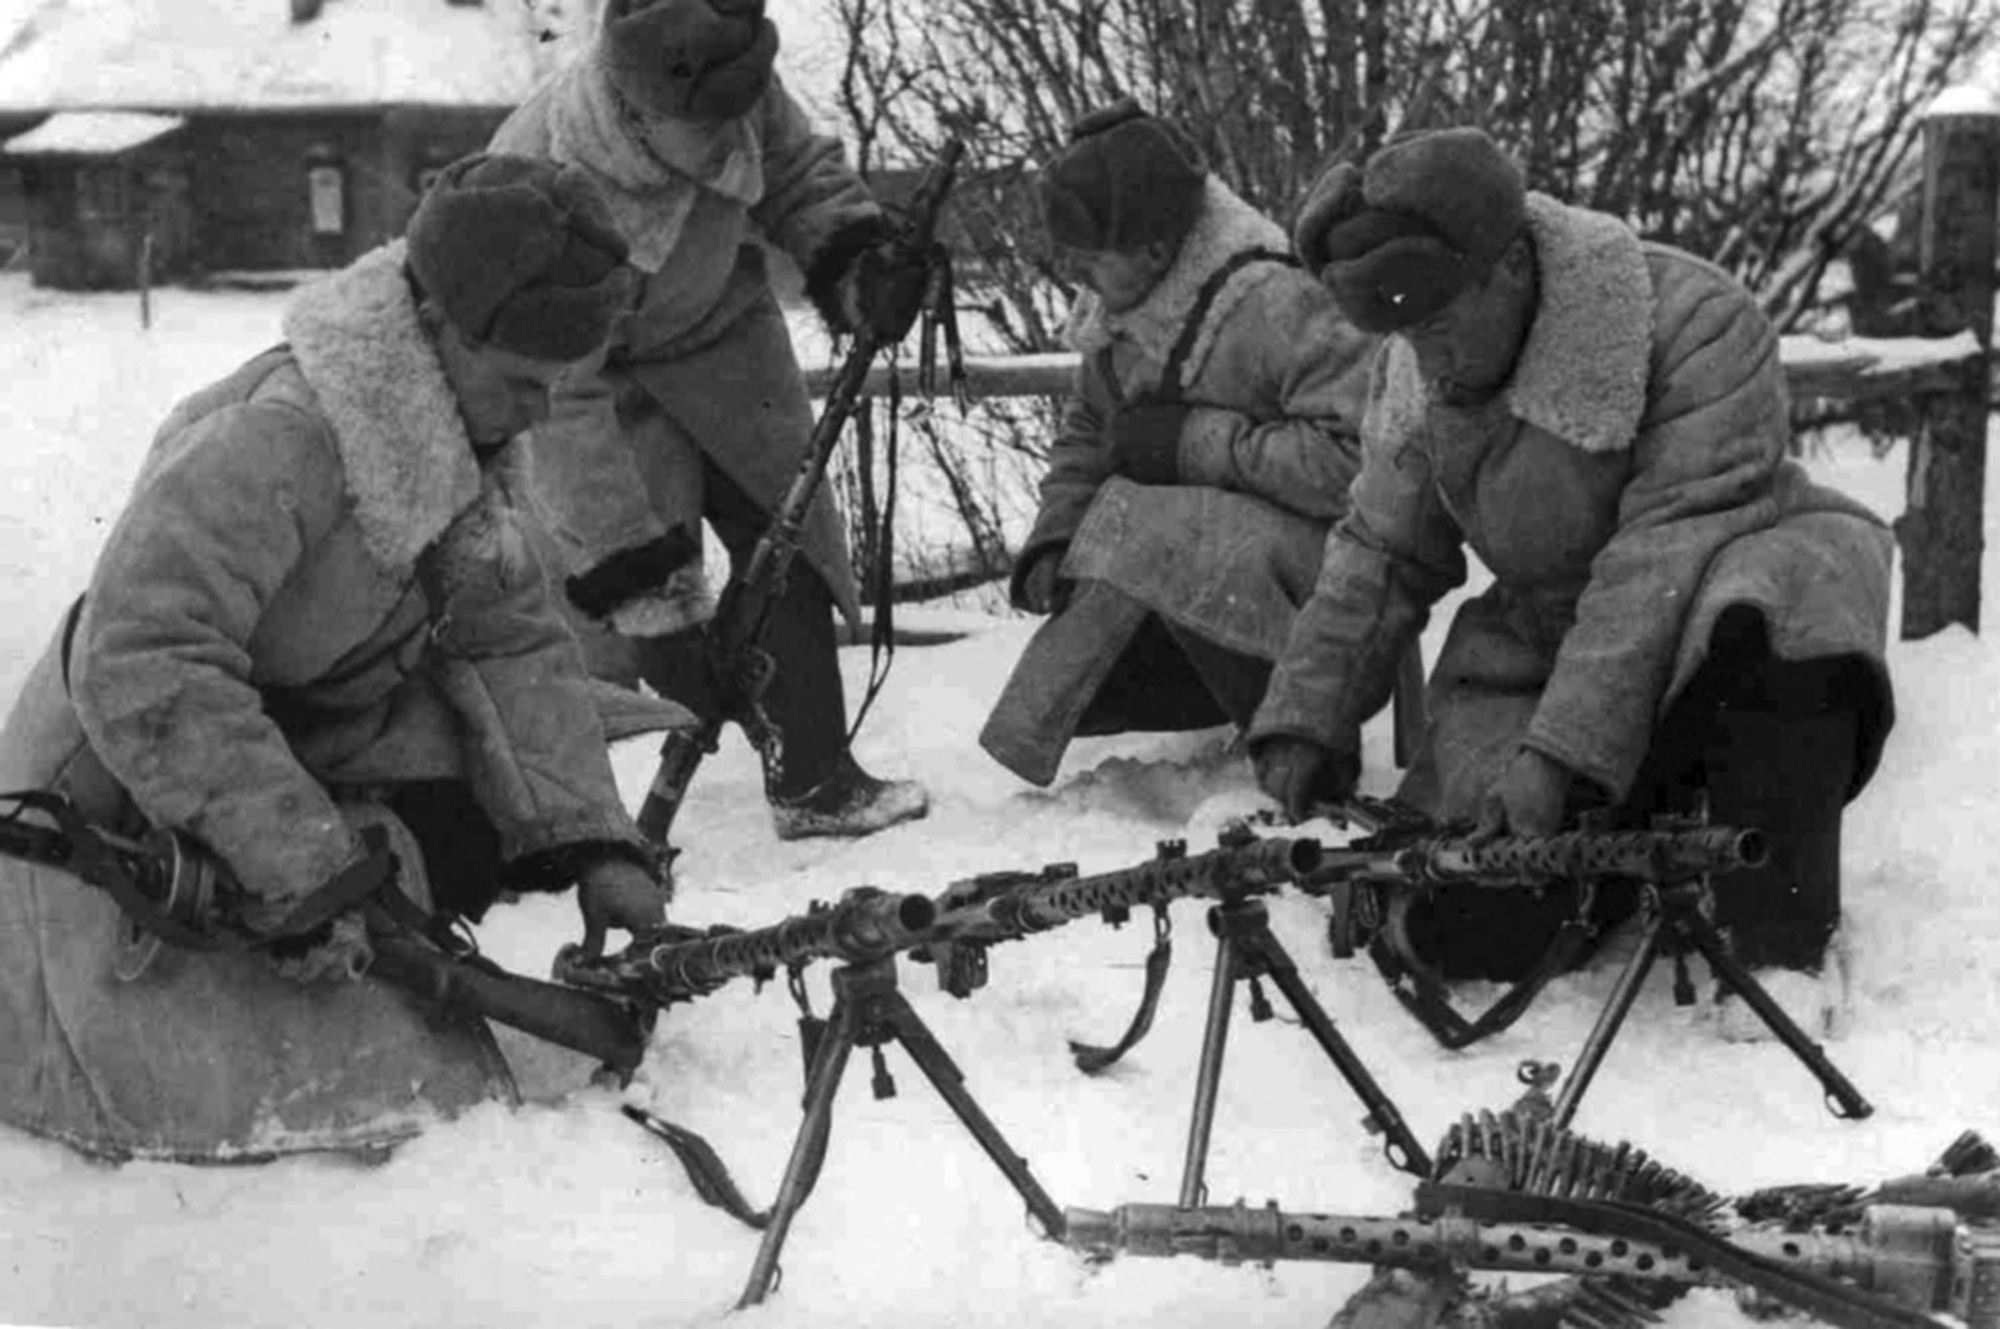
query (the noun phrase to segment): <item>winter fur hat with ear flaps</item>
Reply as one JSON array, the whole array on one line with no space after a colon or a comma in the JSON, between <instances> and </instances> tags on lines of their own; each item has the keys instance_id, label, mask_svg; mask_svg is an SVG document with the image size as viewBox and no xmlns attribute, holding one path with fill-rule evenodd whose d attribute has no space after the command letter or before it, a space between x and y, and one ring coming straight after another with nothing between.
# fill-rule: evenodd
<instances>
[{"instance_id":1,"label":"winter fur hat with ear flaps","mask_svg":"<svg viewBox=\"0 0 2000 1329\"><path fill-rule=\"evenodd\" d=\"M1052 242L1078 250L1132 252L1156 242L1177 246L1194 226L1202 205L1206 173L1193 144L1172 127L1150 115L1129 98L1084 116L1072 127L1069 146L1040 173L1038 187L1044 223Z\"/></svg>"},{"instance_id":2,"label":"winter fur hat with ear flaps","mask_svg":"<svg viewBox=\"0 0 2000 1329\"><path fill-rule=\"evenodd\" d=\"M500 154L474 154L446 166L426 192L406 229L409 268L421 288L465 338L543 361L578 360L601 346L630 300L637 276L626 262L627 246L596 186L583 171L544 160Z\"/></svg>"},{"instance_id":3,"label":"winter fur hat with ear flaps","mask_svg":"<svg viewBox=\"0 0 2000 1329\"><path fill-rule=\"evenodd\" d=\"M1294 247L1310 271L1316 272L1351 320L1365 332L1396 332L1429 318L1470 285L1484 278L1525 225L1525 187L1521 169L1482 129L1463 127L1418 133L1386 144L1359 166L1346 162L1329 169L1307 194L1294 229Z\"/></svg>"},{"instance_id":4,"label":"winter fur hat with ear flaps","mask_svg":"<svg viewBox=\"0 0 2000 1329\"><path fill-rule=\"evenodd\" d=\"M768 87L778 46L776 27L764 16L764 0L608 0L597 50L604 72L617 92L640 111L664 118L722 122L749 112Z\"/></svg>"}]
</instances>

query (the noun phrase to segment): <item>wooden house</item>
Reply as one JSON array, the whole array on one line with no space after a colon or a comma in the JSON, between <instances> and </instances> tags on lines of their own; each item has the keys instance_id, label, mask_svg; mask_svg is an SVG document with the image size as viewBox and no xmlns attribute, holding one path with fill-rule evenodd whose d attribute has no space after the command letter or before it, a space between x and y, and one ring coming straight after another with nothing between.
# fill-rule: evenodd
<instances>
[{"instance_id":1,"label":"wooden house","mask_svg":"<svg viewBox=\"0 0 2000 1329\"><path fill-rule=\"evenodd\" d=\"M43 0L0 54L0 126L33 124L0 144L25 198L30 262L37 285L96 289L221 272L263 273L337 267L399 233L430 173L455 157L480 149L500 121L552 67L555 44L525 0Z\"/></svg>"}]
</instances>

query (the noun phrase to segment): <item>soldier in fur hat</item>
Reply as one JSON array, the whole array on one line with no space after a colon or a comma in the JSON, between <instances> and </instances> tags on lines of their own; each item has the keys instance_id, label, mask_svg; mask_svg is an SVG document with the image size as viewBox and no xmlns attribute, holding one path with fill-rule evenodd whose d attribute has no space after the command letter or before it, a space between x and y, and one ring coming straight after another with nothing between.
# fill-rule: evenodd
<instances>
[{"instance_id":1,"label":"soldier in fur hat","mask_svg":"<svg viewBox=\"0 0 2000 1329\"><path fill-rule=\"evenodd\" d=\"M529 98L497 131L491 147L575 165L598 180L631 244L642 290L604 357L561 385L551 419L534 431L528 489L571 570L566 585L594 671L623 682L640 679L706 713L715 706L700 630L711 609L700 559L702 521L707 520L740 570L796 474L813 424L812 407L766 269L766 245L785 251L806 274L808 294L836 332L867 325L893 339L914 320L922 282L888 264L890 223L835 141L816 133L773 69L779 39L759 0L609 0L590 46ZM763 700L775 741L765 744L765 791L780 838L865 835L926 813L928 794L915 782L878 780L851 755L832 609L858 622L859 601L834 500L823 488L807 518L798 560L762 639L778 670Z\"/></svg>"},{"instance_id":2,"label":"soldier in fur hat","mask_svg":"<svg viewBox=\"0 0 2000 1329\"><path fill-rule=\"evenodd\" d=\"M465 1106L516 1091L485 1027L433 1022L388 986L348 981L367 967L370 941L359 915L319 907L357 874L379 870L360 830L379 826L396 856L398 888L444 918L478 919L503 891L576 891L587 948L602 948L606 928L643 929L664 921L666 876L624 809L606 753L607 735L693 722L683 709L594 685L518 520L495 481L493 459L510 436L541 418L558 375L601 348L632 290L624 240L584 173L529 159L475 156L445 168L399 240L300 290L283 315L285 341L178 404L161 427L82 596L29 676L0 735L0 788L52 788L114 835L171 828L213 853L244 893L232 912L267 941L253 950L181 951L129 933L115 901L58 870L15 860L0 865L0 1119L98 1156L221 1160L388 1145Z\"/></svg>"},{"instance_id":3,"label":"soldier in fur hat","mask_svg":"<svg viewBox=\"0 0 2000 1329\"><path fill-rule=\"evenodd\" d=\"M1017 561L1010 589L1015 606L1051 617L1030 642L979 737L986 751L1028 781L1048 784L1072 735L1247 723L1297 605L1309 590L1329 521L1341 512L1358 463L1366 362L1377 340L1355 329L1317 282L1292 259L1286 235L1205 169L1185 136L1127 99L1083 118L1038 183L1047 235L1080 287L1064 336L1083 357L1041 487L1041 508Z\"/></svg>"},{"instance_id":4,"label":"soldier in fur hat","mask_svg":"<svg viewBox=\"0 0 2000 1329\"><path fill-rule=\"evenodd\" d=\"M1423 627L1430 605L1466 578L1466 546L1494 573L1493 585L1459 609L1430 680L1431 732L1400 793L1428 813L1491 833L1549 834L1586 806L1638 815L1686 809L1700 793L1717 821L1762 828L1772 846L1768 865L1716 883L1717 912L1743 962L1785 976L1779 998L1805 1017L1834 1010L1837 985L1819 982L1838 920L1841 809L1869 780L1893 715L1884 655L1892 535L1872 512L1812 482L1790 455L1788 405L1776 334L1748 290L1696 256L1638 239L1623 222L1525 190L1520 168L1481 129L1459 128L1412 135L1329 171L1310 191L1294 232L1299 251L1357 325L1389 335L1374 371L1352 510L1338 526L1249 734L1261 785L1295 814L1353 789L1360 773L1358 727L1386 690L1397 651ZM1559 920L1510 896L1473 892L1413 909L1403 943L1413 958L1449 975L1516 976Z\"/></svg>"}]
</instances>

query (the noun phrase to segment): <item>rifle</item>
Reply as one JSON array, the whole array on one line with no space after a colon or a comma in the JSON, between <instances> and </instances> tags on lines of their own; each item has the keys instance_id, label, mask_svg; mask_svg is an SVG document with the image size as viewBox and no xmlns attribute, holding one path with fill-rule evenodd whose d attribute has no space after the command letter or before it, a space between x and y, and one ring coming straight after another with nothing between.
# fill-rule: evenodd
<instances>
[{"instance_id":1,"label":"rifle","mask_svg":"<svg viewBox=\"0 0 2000 1329\"><path fill-rule=\"evenodd\" d=\"M663 848L693 776L705 756L716 751L724 721L736 719L768 765L782 760L779 735L762 715L761 700L775 672L775 662L760 646L771 607L782 595L803 526L840 436L862 398L869 367L886 345L865 325L854 333L852 343L832 383L798 469L766 532L760 537L743 572L726 585L705 635L709 664L718 704L693 730L670 730L662 744L657 768L636 820L640 831L652 843ZM894 242L904 258L934 266L938 222L964 152L964 143L954 137L915 189Z\"/></svg>"},{"instance_id":2,"label":"rifle","mask_svg":"<svg viewBox=\"0 0 2000 1329\"><path fill-rule=\"evenodd\" d=\"M268 941L235 923L233 904L244 893L217 858L179 832L156 833L138 842L93 827L64 796L44 790L0 795L13 806L0 815L0 854L62 870L116 898L127 916L154 936L194 950L247 949ZM477 1015L600 1060L624 1073L636 1068L642 1058L650 1016L634 1003L509 973L468 948L446 951L441 941L403 926L381 900L393 888L390 865L373 895L357 903L368 917L374 958L365 973L455 1013Z\"/></svg>"}]
</instances>

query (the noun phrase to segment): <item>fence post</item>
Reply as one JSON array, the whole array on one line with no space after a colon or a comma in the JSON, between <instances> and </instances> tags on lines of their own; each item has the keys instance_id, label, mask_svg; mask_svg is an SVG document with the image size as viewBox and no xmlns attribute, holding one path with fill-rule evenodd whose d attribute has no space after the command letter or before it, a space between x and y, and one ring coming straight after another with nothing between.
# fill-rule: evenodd
<instances>
[{"instance_id":1,"label":"fence post","mask_svg":"<svg viewBox=\"0 0 2000 1329\"><path fill-rule=\"evenodd\" d=\"M1996 232L2000 227L2000 101L1982 90L1959 88L1942 93L1924 115L1924 165L1919 300L1923 335L1950 336L1970 328L1983 354L1965 362L1956 388L1922 398L1919 425L1909 453L1906 509L1896 526L1903 559L1902 640L1918 640L1958 622L1977 634L1979 626L1986 440L1989 420Z\"/></svg>"}]
</instances>

